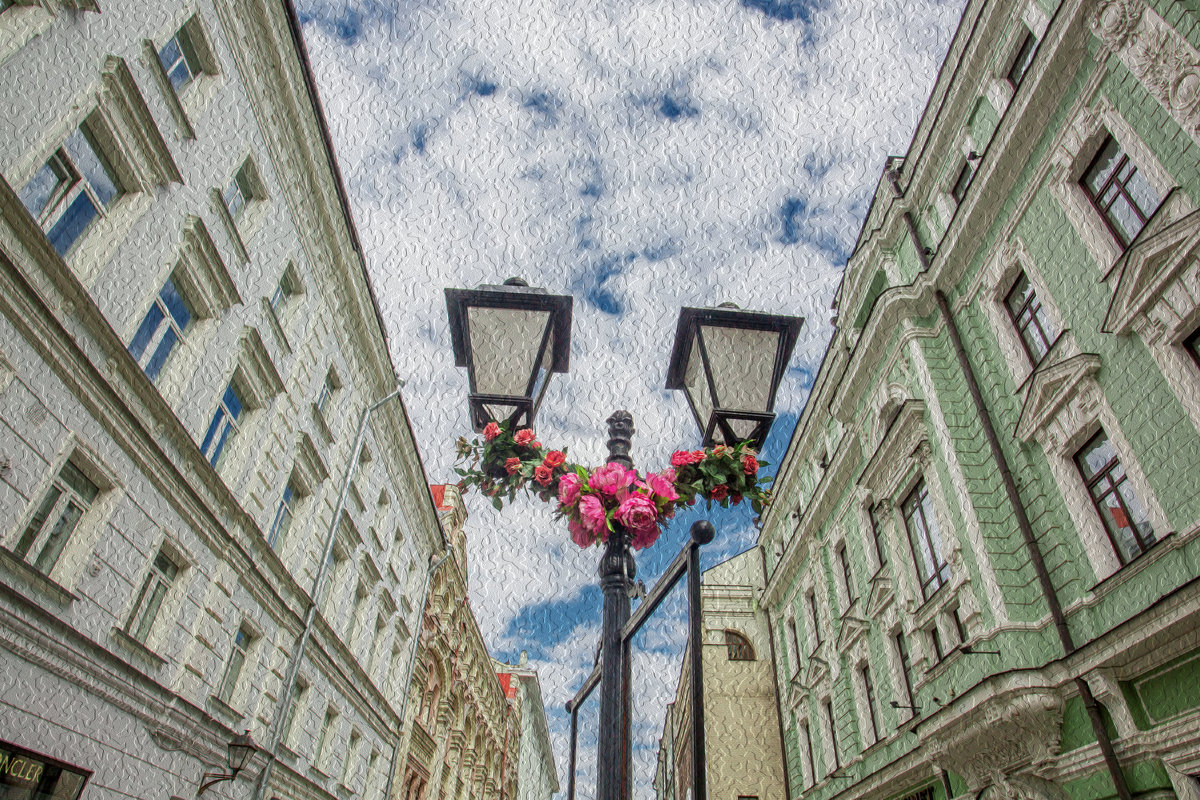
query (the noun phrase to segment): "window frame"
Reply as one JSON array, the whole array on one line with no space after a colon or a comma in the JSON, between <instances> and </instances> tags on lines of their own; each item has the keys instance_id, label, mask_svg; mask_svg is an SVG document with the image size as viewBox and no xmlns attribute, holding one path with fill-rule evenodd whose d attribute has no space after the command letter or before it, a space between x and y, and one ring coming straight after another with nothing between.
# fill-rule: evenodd
<instances>
[{"instance_id":1,"label":"window frame","mask_svg":"<svg viewBox=\"0 0 1200 800\"><path fill-rule=\"evenodd\" d=\"M1005 79L1014 95L1028 73L1033 60L1036 56L1040 42L1033 32L1026 28L1026 33L1010 59L1008 68L1005 73ZM1017 71L1019 65L1020 69L1015 79L1013 73Z\"/></svg>"},{"instance_id":2,"label":"window frame","mask_svg":"<svg viewBox=\"0 0 1200 800\"><path fill-rule=\"evenodd\" d=\"M859 598L854 591L853 575L849 561L846 541L841 541L835 549L835 556L839 563L840 576L846 600L846 613Z\"/></svg>"},{"instance_id":3,"label":"window frame","mask_svg":"<svg viewBox=\"0 0 1200 800\"><path fill-rule=\"evenodd\" d=\"M898 630L892 635L892 639L905 698L905 706L909 714L909 720L916 716L912 675L912 658L905 642L903 631Z\"/></svg>"},{"instance_id":4,"label":"window frame","mask_svg":"<svg viewBox=\"0 0 1200 800\"><path fill-rule=\"evenodd\" d=\"M173 588L185 569L179 564L174 554L165 547L160 547L148 565L142 586L132 606L123 630L133 640L151 649L151 642L159 616Z\"/></svg>"},{"instance_id":5,"label":"window frame","mask_svg":"<svg viewBox=\"0 0 1200 800\"><path fill-rule=\"evenodd\" d=\"M842 768L841 757L836 727L836 721L833 709L832 699L827 696L822 702L826 725L828 729L832 758L834 768L831 772L836 772Z\"/></svg>"},{"instance_id":6,"label":"window frame","mask_svg":"<svg viewBox=\"0 0 1200 800\"><path fill-rule=\"evenodd\" d=\"M286 537L295 518L297 508L303 496L294 472L287 479L266 538L268 545L274 550L278 552L282 551Z\"/></svg>"},{"instance_id":7,"label":"window frame","mask_svg":"<svg viewBox=\"0 0 1200 800\"><path fill-rule=\"evenodd\" d=\"M51 578L62 563L68 547L91 509L96 506L104 490L88 471L76 463L72 454L57 469L48 483L38 494L38 499L32 506L32 512L26 515L16 534L10 540L9 549L12 555L44 577ZM64 474L68 468L73 470L96 491L86 499ZM65 523L69 529L55 533L63 524L71 508L79 510L72 521ZM52 539L60 543L46 564L42 564ZM53 525L48 525L52 513L61 508ZM35 549L38 554L30 558L28 554ZM40 518L37 527L32 526ZM41 544L35 548L40 539Z\"/></svg>"},{"instance_id":8,"label":"window frame","mask_svg":"<svg viewBox=\"0 0 1200 800\"><path fill-rule=\"evenodd\" d=\"M728 661L747 662L756 661L755 652L752 644L744 634L731 629L725 629L724 635Z\"/></svg>"},{"instance_id":9,"label":"window frame","mask_svg":"<svg viewBox=\"0 0 1200 800\"><path fill-rule=\"evenodd\" d=\"M127 346L128 351L152 383L157 383L173 354L177 354L189 330L193 328L199 317L194 304L180 287L173 271L152 301ZM159 315L158 322L148 334L139 352L134 352L134 346L155 313ZM181 322L172 310L172 303L163 295L171 289L187 318ZM169 335L174 337L165 353L159 354Z\"/></svg>"},{"instance_id":10,"label":"window frame","mask_svg":"<svg viewBox=\"0 0 1200 800\"><path fill-rule=\"evenodd\" d=\"M874 685L870 672L870 664L865 661L859 664L858 672L863 691L864 701L867 707L867 714L873 739L871 744L878 743L881 739L879 721L877 717L875 692Z\"/></svg>"},{"instance_id":11,"label":"window frame","mask_svg":"<svg viewBox=\"0 0 1200 800\"><path fill-rule=\"evenodd\" d=\"M234 380L230 380L218 398L217 405L201 445L201 451L212 467L219 470L228 451L227 447L237 436L250 409L248 402L249 394L237 384L236 375ZM238 402L236 411L230 406L230 394ZM218 429L224 421L224 427L219 439L216 438ZM217 443L209 450L215 439Z\"/></svg>"},{"instance_id":12,"label":"window frame","mask_svg":"<svg viewBox=\"0 0 1200 800\"><path fill-rule=\"evenodd\" d=\"M951 581L952 576L948 557L941 551L946 547L937 518L937 514L927 481L922 475L900 504L901 517L903 518L913 560L923 601L927 601ZM913 511L920 511L922 540L918 542L915 536L909 511L909 504L916 497L920 501L913 505ZM927 576L922 575L924 561L918 557L916 546L922 543L927 549L932 565L931 575ZM936 532L938 541L935 548L933 538L930 534L931 530ZM929 523L931 519L933 524L931 529ZM925 513L927 504L929 514ZM929 587L936 583L931 591Z\"/></svg>"},{"instance_id":13,"label":"window frame","mask_svg":"<svg viewBox=\"0 0 1200 800\"><path fill-rule=\"evenodd\" d=\"M221 681L218 686L216 696L221 702L231 706L235 699L239 682L244 673L253 648L258 638L253 629L244 622L238 628L231 639L230 652L225 664ZM243 640L239 647L239 639Z\"/></svg>"},{"instance_id":14,"label":"window frame","mask_svg":"<svg viewBox=\"0 0 1200 800\"><path fill-rule=\"evenodd\" d=\"M1106 135L1095 149L1091 158L1078 179L1078 183L1091 205L1115 240L1122 251L1126 250L1136 239L1164 198L1164 194L1134 160L1125 146L1111 131L1106 130ZM1109 211L1118 199L1123 199L1136 216L1141 225L1127 238ZM1115 147L1117 163L1101 187L1093 193L1089 183L1091 174L1111 145ZM1126 191L1128 185L1141 170L1143 179L1157 195L1154 208L1142 209L1132 194ZM1117 192L1104 206L1103 196L1113 187L1119 188ZM1120 174L1127 165L1132 165L1133 169L1126 178L1118 180Z\"/></svg>"},{"instance_id":15,"label":"window frame","mask_svg":"<svg viewBox=\"0 0 1200 800\"><path fill-rule=\"evenodd\" d=\"M1144 502L1134 491L1128 471L1122 463L1116 447L1104 428L1100 428L1075 451L1072 459L1084 484L1085 491L1102 526L1121 568L1125 567L1147 553L1159 540L1154 531L1149 512ZM1100 501L1110 495L1116 498L1123 516L1132 524L1126 527L1132 532L1138 551L1130 557L1125 554L1102 509ZM1083 456L1101 437L1114 455L1089 478L1084 468ZM1149 530L1148 541L1142 542L1146 537L1139 529L1126 504L1126 500L1119 487L1130 483L1129 490L1142 508ZM1098 497L1095 487L1107 480L1110 488ZM1118 469L1121 476L1114 480L1110 474Z\"/></svg>"},{"instance_id":16,"label":"window frame","mask_svg":"<svg viewBox=\"0 0 1200 800\"><path fill-rule=\"evenodd\" d=\"M1003 300L1003 304L1013 328L1022 347L1032 366L1036 367L1043 361L1061 334L1059 330L1050 335L1043 323L1051 322L1046 306L1037 292L1037 288L1024 269L1020 269ZM1026 334L1031 328L1036 328L1038 339L1042 342L1044 350L1040 356L1036 356L1029 340L1035 337ZM1021 302L1018 308L1014 310L1012 300L1022 282L1028 287L1027 297ZM1023 326L1019 317L1028 312L1029 318L1028 323Z\"/></svg>"},{"instance_id":17,"label":"window frame","mask_svg":"<svg viewBox=\"0 0 1200 800\"><path fill-rule=\"evenodd\" d=\"M817 652L823 643L820 631L820 620L815 587L809 589L805 595L805 607L809 632L809 650L808 657L812 658Z\"/></svg>"},{"instance_id":18,"label":"window frame","mask_svg":"<svg viewBox=\"0 0 1200 800\"><path fill-rule=\"evenodd\" d=\"M949 194L956 204L960 205L964 201L976 175L977 169L973 160L968 157L963 160L961 167L951 185Z\"/></svg>"},{"instance_id":19,"label":"window frame","mask_svg":"<svg viewBox=\"0 0 1200 800\"><path fill-rule=\"evenodd\" d=\"M815 768L815 756L811 732L811 726L808 719L799 721L798 726L803 735L803 739L801 743L805 746L805 763L807 767L806 784L805 788L810 788L816 784L817 780Z\"/></svg>"}]
</instances>

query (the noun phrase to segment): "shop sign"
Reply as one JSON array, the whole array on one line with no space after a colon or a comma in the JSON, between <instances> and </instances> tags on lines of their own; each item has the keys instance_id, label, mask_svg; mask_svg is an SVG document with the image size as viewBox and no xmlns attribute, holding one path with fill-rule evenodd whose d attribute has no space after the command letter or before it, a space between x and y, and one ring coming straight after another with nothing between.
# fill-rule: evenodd
<instances>
[{"instance_id":1,"label":"shop sign","mask_svg":"<svg viewBox=\"0 0 1200 800\"><path fill-rule=\"evenodd\" d=\"M7 742L0 741L0 800L77 800L92 772L44 756Z\"/></svg>"}]
</instances>

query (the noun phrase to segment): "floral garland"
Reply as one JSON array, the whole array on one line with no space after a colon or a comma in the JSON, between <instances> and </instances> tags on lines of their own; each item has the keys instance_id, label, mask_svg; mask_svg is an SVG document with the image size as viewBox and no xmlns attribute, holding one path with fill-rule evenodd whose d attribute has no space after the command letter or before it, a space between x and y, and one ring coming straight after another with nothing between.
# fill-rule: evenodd
<instances>
[{"instance_id":1,"label":"floral garland","mask_svg":"<svg viewBox=\"0 0 1200 800\"><path fill-rule=\"evenodd\" d=\"M614 462L591 469L566 461L566 448L546 451L531 428L511 431L508 423L486 425L482 442L459 437L456 447L458 460L471 459L467 468L455 468L461 491L476 487L500 510L506 497L511 502L520 488L546 502L557 502L556 516L567 519L572 540L581 547L605 542L616 523L631 533L633 548L641 549L652 545L679 508L692 505L702 497L710 509L714 502L725 508L747 501L758 515L770 501L769 477L759 475L760 467L767 465L747 443L692 451L677 451L671 455L671 468L644 475Z\"/></svg>"}]
</instances>

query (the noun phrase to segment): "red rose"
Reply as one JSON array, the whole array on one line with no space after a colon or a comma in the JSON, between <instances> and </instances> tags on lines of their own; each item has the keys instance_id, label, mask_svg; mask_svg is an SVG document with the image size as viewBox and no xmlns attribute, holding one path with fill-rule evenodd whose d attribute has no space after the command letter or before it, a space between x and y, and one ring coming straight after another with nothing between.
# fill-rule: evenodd
<instances>
[{"instance_id":1,"label":"red rose","mask_svg":"<svg viewBox=\"0 0 1200 800\"><path fill-rule=\"evenodd\" d=\"M561 466L565 463L565 454L560 451L549 451L546 455L543 462L545 466L551 469Z\"/></svg>"},{"instance_id":2,"label":"red rose","mask_svg":"<svg viewBox=\"0 0 1200 800\"><path fill-rule=\"evenodd\" d=\"M553 477L551 469L543 464L536 467L534 471L534 479L540 484L544 486L549 485Z\"/></svg>"},{"instance_id":3,"label":"red rose","mask_svg":"<svg viewBox=\"0 0 1200 800\"><path fill-rule=\"evenodd\" d=\"M519 430L515 435L514 438L515 443L522 446L529 445L535 438L534 432L528 428Z\"/></svg>"},{"instance_id":4,"label":"red rose","mask_svg":"<svg viewBox=\"0 0 1200 800\"><path fill-rule=\"evenodd\" d=\"M690 453L690 463L695 464L699 463L706 458L706 454L704 450L697 450Z\"/></svg>"},{"instance_id":5,"label":"red rose","mask_svg":"<svg viewBox=\"0 0 1200 800\"><path fill-rule=\"evenodd\" d=\"M733 505L736 505L743 501L743 495L734 493L729 497Z\"/></svg>"},{"instance_id":6,"label":"red rose","mask_svg":"<svg viewBox=\"0 0 1200 800\"><path fill-rule=\"evenodd\" d=\"M537 450L541 448L542 444L536 439L531 442L529 446L533 449Z\"/></svg>"},{"instance_id":7,"label":"red rose","mask_svg":"<svg viewBox=\"0 0 1200 800\"><path fill-rule=\"evenodd\" d=\"M743 469L746 475L755 475L759 469L759 464L753 455L745 455L742 461Z\"/></svg>"},{"instance_id":8,"label":"red rose","mask_svg":"<svg viewBox=\"0 0 1200 800\"><path fill-rule=\"evenodd\" d=\"M710 496L712 500L720 501L725 500L728 495L728 486L724 484L720 484L711 488Z\"/></svg>"},{"instance_id":9,"label":"red rose","mask_svg":"<svg viewBox=\"0 0 1200 800\"><path fill-rule=\"evenodd\" d=\"M499 425L495 422L489 422L485 427L483 433L486 441L492 441L500 435L501 431Z\"/></svg>"},{"instance_id":10,"label":"red rose","mask_svg":"<svg viewBox=\"0 0 1200 800\"><path fill-rule=\"evenodd\" d=\"M515 475L520 471L521 465L520 459L516 457L511 457L506 460L505 465L506 470L509 475Z\"/></svg>"}]
</instances>

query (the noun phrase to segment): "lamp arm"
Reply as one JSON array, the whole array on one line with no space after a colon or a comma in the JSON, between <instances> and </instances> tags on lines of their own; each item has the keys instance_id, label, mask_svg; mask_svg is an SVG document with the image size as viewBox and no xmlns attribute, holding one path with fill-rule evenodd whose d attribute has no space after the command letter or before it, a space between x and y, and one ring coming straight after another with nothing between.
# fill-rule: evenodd
<instances>
[{"instance_id":1,"label":"lamp arm","mask_svg":"<svg viewBox=\"0 0 1200 800\"><path fill-rule=\"evenodd\" d=\"M221 782L234 780L241 770L239 769L234 769L227 773L204 773L199 789L197 793L197 797L203 795L205 791L214 785Z\"/></svg>"}]
</instances>

